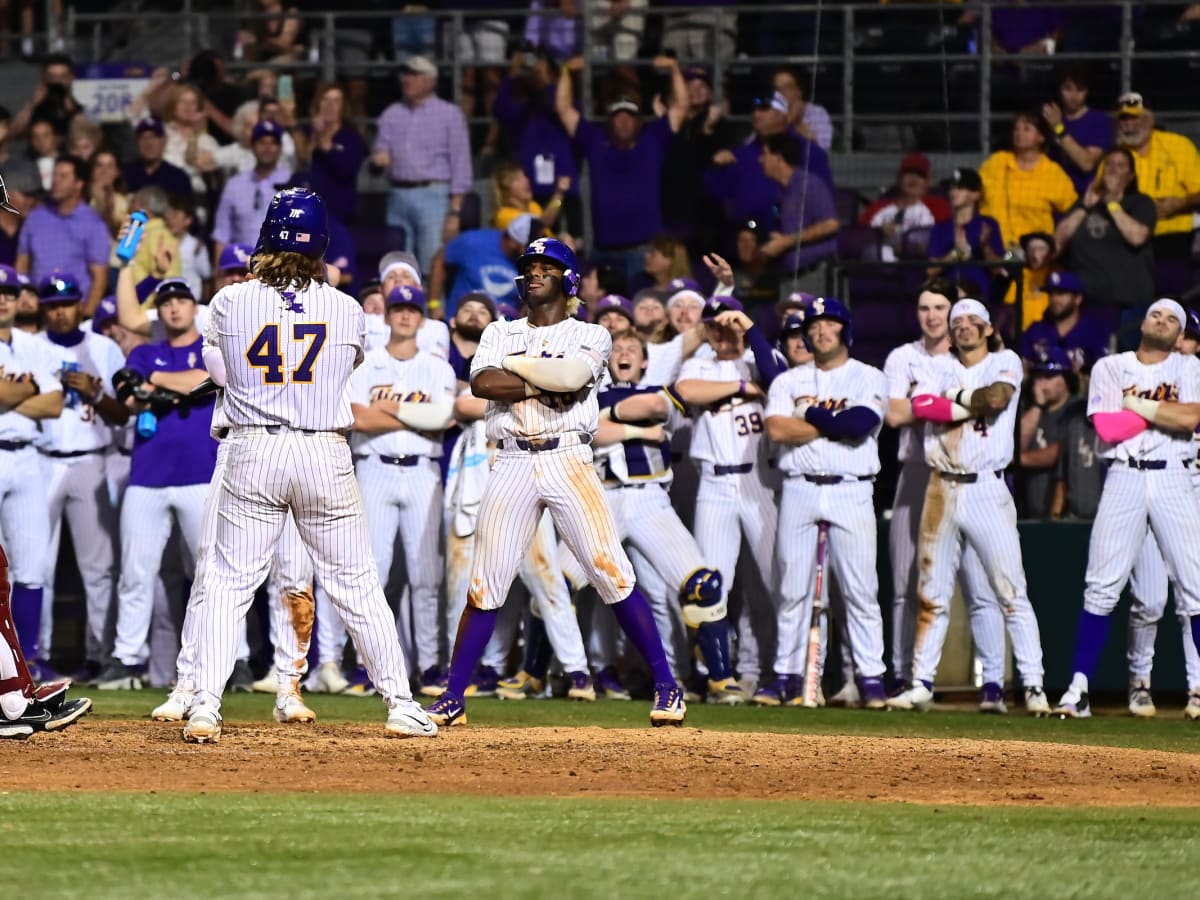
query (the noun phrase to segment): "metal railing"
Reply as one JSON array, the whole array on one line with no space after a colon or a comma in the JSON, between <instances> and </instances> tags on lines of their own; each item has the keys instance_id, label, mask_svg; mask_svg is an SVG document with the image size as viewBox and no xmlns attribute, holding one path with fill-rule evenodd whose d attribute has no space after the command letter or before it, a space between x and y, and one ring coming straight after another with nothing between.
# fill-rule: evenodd
<instances>
[{"instance_id":1,"label":"metal railing","mask_svg":"<svg viewBox=\"0 0 1200 900\"><path fill-rule=\"evenodd\" d=\"M1116 52L1072 52L1037 58L1021 54L997 52L993 46L995 10L1013 4L985 2L974 5L915 3L880 5L869 2L842 4L786 3L748 8L734 4L635 9L623 14L647 20L693 12L710 16L706 24L714 54L711 59L688 61L711 65L715 102L725 100L726 76L787 65L810 70L817 81L814 100L821 103L823 93L841 94L830 113L836 126L839 151L853 154L855 129L866 126L926 124L975 129L979 151L991 148L995 120L1001 115L992 108L995 73L1010 65L1047 66L1069 62L1118 64L1118 89L1131 89L1135 62L1200 60L1200 47L1162 50L1138 49L1134 18L1150 9L1183 11L1187 4L1174 0L1099 0L1091 5L1121 9ZM339 34L386 20L433 20L433 54L448 77L453 98L461 98L465 71L473 66L458 54L457 38L483 19L523 21L532 16L557 16L559 11L507 6L489 10L432 10L420 12L341 10L299 14L309 32L308 54L303 59L282 63L229 61L232 74L256 68L273 68L333 80L339 75ZM865 113L856 102L856 90L866 67L932 64L941 66L940 97L934 97L929 110ZM732 31L736 15L811 15L815 23L816 52L777 56L726 56L719 37ZM974 52L947 49L943 40L926 52L878 53L863 47L862 35L866 27L882 28L889 16L936 11L943 38L954 32L965 9L974 13ZM186 57L212 43L215 36L252 21L272 18L269 14L215 11L196 0L184 0L169 21L180 32ZM598 39L592 4L582 3L579 24L580 49L585 61L580 100L585 110L591 110L593 78L618 66L649 67L652 56L613 60ZM68 7L67 28L75 54L102 61L107 50L106 32L131 25L128 13L79 13ZM956 109L949 99L949 88L966 76L978 80L977 102ZM351 64L354 71L383 75L395 69L394 59L363 59ZM837 77L837 90L825 92L828 77ZM1046 3L1037 5L1070 11L1071 5ZM623 32L641 39L641 30L627 29ZM821 42L835 44L824 53ZM914 89L900 82L897 91Z\"/></svg>"}]
</instances>

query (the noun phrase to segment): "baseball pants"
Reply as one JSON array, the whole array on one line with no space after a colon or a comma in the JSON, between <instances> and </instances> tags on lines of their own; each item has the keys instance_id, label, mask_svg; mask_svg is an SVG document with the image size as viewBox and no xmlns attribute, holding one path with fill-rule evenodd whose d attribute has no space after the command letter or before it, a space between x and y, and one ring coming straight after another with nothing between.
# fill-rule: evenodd
<instances>
[{"instance_id":1,"label":"baseball pants","mask_svg":"<svg viewBox=\"0 0 1200 900\"><path fill-rule=\"evenodd\" d=\"M1133 602L1130 612L1127 656L1131 680L1151 682L1158 623L1165 611L1168 595L1168 576L1165 561L1152 532L1148 534L1131 573L1130 586ZM1189 619L1180 613L1183 651L1188 690L1200 689L1200 658L1191 632Z\"/></svg>"}]
</instances>

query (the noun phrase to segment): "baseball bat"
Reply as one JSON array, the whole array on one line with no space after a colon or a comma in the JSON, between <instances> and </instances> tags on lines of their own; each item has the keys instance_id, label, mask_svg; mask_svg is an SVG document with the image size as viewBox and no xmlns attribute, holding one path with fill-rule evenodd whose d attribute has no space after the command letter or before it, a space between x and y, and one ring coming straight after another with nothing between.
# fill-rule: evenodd
<instances>
[{"instance_id":1,"label":"baseball bat","mask_svg":"<svg viewBox=\"0 0 1200 900\"><path fill-rule=\"evenodd\" d=\"M829 528L829 523L823 520L818 522L814 596L809 634L803 692L803 706L807 708L815 708L819 706L821 659L821 618L824 613L824 574Z\"/></svg>"}]
</instances>

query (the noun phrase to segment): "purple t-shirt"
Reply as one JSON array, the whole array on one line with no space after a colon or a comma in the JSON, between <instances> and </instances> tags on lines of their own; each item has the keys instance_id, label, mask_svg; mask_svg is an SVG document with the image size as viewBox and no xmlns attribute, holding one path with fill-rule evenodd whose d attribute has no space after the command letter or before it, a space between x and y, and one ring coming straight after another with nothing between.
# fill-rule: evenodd
<instances>
[{"instance_id":1,"label":"purple t-shirt","mask_svg":"<svg viewBox=\"0 0 1200 900\"><path fill-rule=\"evenodd\" d=\"M200 403L185 403L158 419L156 434L146 440L136 436L133 449L129 485L155 488L210 483L215 466L218 443L209 435L215 398L211 395ZM199 337L193 343L176 347L164 342L142 345L132 351L126 361L126 366L147 378L152 371L174 372L205 368L202 356L203 339Z\"/></svg>"},{"instance_id":2,"label":"purple t-shirt","mask_svg":"<svg viewBox=\"0 0 1200 900\"><path fill-rule=\"evenodd\" d=\"M1015 53L1029 44L1039 39L1051 36L1061 27L1063 19L1062 11L1058 9L1035 8L1026 6L1012 7L997 7L992 10L992 32L994 38L1007 53Z\"/></svg>"},{"instance_id":3,"label":"purple t-shirt","mask_svg":"<svg viewBox=\"0 0 1200 900\"><path fill-rule=\"evenodd\" d=\"M579 166L573 146L555 111L554 102L555 86L548 86L534 101L524 102L517 95L517 81L509 76L500 85L493 107L493 115L510 136L512 143L516 147L522 168L530 181L534 197L542 204L555 192L555 181L562 176L568 176L573 180L568 194L578 194Z\"/></svg>"},{"instance_id":4,"label":"purple t-shirt","mask_svg":"<svg viewBox=\"0 0 1200 900\"><path fill-rule=\"evenodd\" d=\"M990 224L991 232L985 245L998 257L1002 257L1005 251L999 224L991 217L978 214L965 225L965 235L972 250L972 260L984 260L984 244L982 232L984 223ZM952 219L931 226L927 251L930 259L940 259L954 249L954 223ZM968 279L976 283L988 296L979 299L990 299L990 290L992 275L1002 270L973 266L964 266L954 269L948 269L943 273L953 280Z\"/></svg>"},{"instance_id":5,"label":"purple t-shirt","mask_svg":"<svg viewBox=\"0 0 1200 900\"><path fill-rule=\"evenodd\" d=\"M18 253L30 255L30 277L35 283L56 268L74 274L78 280L82 294L87 297L91 287L92 279L89 265L107 265L112 244L109 230L97 212L81 201L70 213L63 215L51 206L41 205L34 209L25 220L18 237Z\"/></svg>"},{"instance_id":6,"label":"purple t-shirt","mask_svg":"<svg viewBox=\"0 0 1200 900\"><path fill-rule=\"evenodd\" d=\"M343 223L353 223L357 208L358 198L357 178L367 154L366 142L358 131L349 125L345 125L335 133L328 153L313 144L309 173L313 190L323 198L329 214ZM312 130L308 128L310 140Z\"/></svg>"},{"instance_id":7,"label":"purple t-shirt","mask_svg":"<svg viewBox=\"0 0 1200 900\"><path fill-rule=\"evenodd\" d=\"M704 176L704 186L711 196L721 202L727 219L732 223L740 224L753 220L765 234L778 229L779 218L778 203L780 186L765 175L760 162L762 146L760 139L755 138L733 150L735 162L727 166L710 165ZM801 168L805 168L822 181L832 195L834 185L828 155L819 145L793 132L792 136L801 144Z\"/></svg>"},{"instance_id":8,"label":"purple t-shirt","mask_svg":"<svg viewBox=\"0 0 1200 900\"><path fill-rule=\"evenodd\" d=\"M1059 334L1054 322L1046 318L1032 324L1024 333L1021 344L1021 355L1026 359L1035 359L1051 347L1057 347L1066 352L1075 366L1085 373L1090 372L1096 361L1107 355L1111 333L1110 329L1098 321L1081 314L1077 324L1064 336Z\"/></svg>"},{"instance_id":9,"label":"purple t-shirt","mask_svg":"<svg viewBox=\"0 0 1200 900\"><path fill-rule=\"evenodd\" d=\"M1114 145L1114 131L1115 127L1112 117L1105 113L1094 109L1088 109L1081 117L1075 120L1064 119L1063 123L1068 134L1082 147L1098 147L1105 152ZM1083 172L1057 144L1049 155L1061 165L1071 179L1078 193L1082 195L1097 175L1095 168L1092 172Z\"/></svg>"},{"instance_id":10,"label":"purple t-shirt","mask_svg":"<svg viewBox=\"0 0 1200 900\"><path fill-rule=\"evenodd\" d=\"M827 219L837 219L837 213L832 194L819 177L800 169L796 169L780 200L780 230L785 234L795 234L807 227ZM836 239L832 236L821 241L796 248L784 256L782 261L785 271L808 267L833 254L836 249Z\"/></svg>"},{"instance_id":11,"label":"purple t-shirt","mask_svg":"<svg viewBox=\"0 0 1200 900\"><path fill-rule=\"evenodd\" d=\"M673 133L666 115L642 126L633 147L623 149L613 146L603 128L581 119L574 137L589 164L595 245L601 249L646 243L662 231L661 184L662 167Z\"/></svg>"}]
</instances>

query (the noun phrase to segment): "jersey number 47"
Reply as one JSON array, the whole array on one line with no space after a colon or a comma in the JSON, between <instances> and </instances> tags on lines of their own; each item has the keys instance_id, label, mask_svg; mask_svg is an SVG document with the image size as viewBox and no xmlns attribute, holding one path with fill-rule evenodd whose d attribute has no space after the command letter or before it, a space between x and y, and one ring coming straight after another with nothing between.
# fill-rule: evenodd
<instances>
[{"instance_id":1,"label":"jersey number 47","mask_svg":"<svg viewBox=\"0 0 1200 900\"><path fill-rule=\"evenodd\" d=\"M280 348L280 323L268 323L262 328L245 353L249 366L260 370L265 384L283 384L288 380L293 383L308 384L313 383L313 370L327 337L327 325L323 323L295 323L292 327L292 341L308 343L300 363L290 372L290 379L285 378L285 361Z\"/></svg>"}]
</instances>

